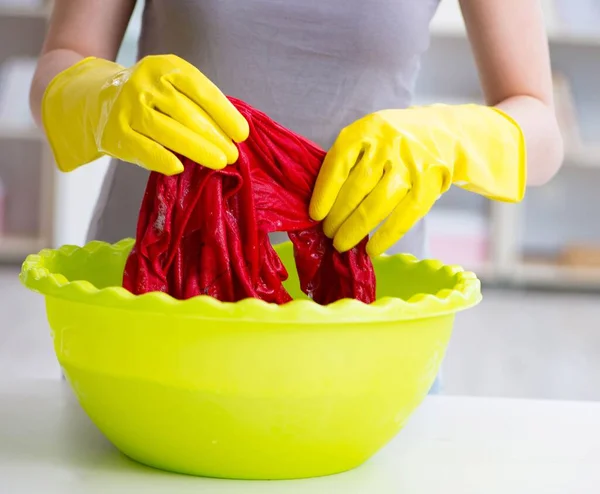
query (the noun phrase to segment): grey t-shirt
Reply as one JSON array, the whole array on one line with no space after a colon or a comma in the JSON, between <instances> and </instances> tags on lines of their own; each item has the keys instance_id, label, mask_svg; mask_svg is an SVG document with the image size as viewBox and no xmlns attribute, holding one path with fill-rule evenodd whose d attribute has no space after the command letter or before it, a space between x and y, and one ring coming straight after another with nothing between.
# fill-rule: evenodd
<instances>
[{"instance_id":1,"label":"grey t-shirt","mask_svg":"<svg viewBox=\"0 0 600 494\"><path fill-rule=\"evenodd\" d=\"M366 114L386 108L403 108L410 105L421 56L429 45L429 24L440 0L146 0L138 56L170 53L178 55L195 65L226 94L245 100L285 126L328 149L341 129ZM110 166L91 225L89 238L112 242L134 236L139 208L149 173L136 166L114 161ZM409 252L420 257L425 255L424 222L419 222L390 252Z\"/></svg>"}]
</instances>

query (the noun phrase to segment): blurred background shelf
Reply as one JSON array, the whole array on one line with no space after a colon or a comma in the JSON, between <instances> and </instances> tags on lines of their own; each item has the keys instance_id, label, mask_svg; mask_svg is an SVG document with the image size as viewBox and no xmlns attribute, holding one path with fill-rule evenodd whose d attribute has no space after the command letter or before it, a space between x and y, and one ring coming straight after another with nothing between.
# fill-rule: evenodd
<instances>
[{"instance_id":1,"label":"blurred background shelf","mask_svg":"<svg viewBox=\"0 0 600 494\"><path fill-rule=\"evenodd\" d=\"M22 262L27 255L37 252L48 245L46 238L35 238L12 236L0 237L0 263L7 263Z\"/></svg>"},{"instance_id":2,"label":"blurred background shelf","mask_svg":"<svg viewBox=\"0 0 600 494\"><path fill-rule=\"evenodd\" d=\"M548 288L583 289L589 289L600 290L600 268L568 267L558 266L551 264L524 264L517 267L514 274L514 282L517 284L528 285L533 287Z\"/></svg>"},{"instance_id":3,"label":"blurred background shelf","mask_svg":"<svg viewBox=\"0 0 600 494\"><path fill-rule=\"evenodd\" d=\"M585 168L600 169L600 145L596 146L591 146L577 150L571 150L566 153L565 158L565 165L568 166L580 167Z\"/></svg>"},{"instance_id":4,"label":"blurred background shelf","mask_svg":"<svg viewBox=\"0 0 600 494\"><path fill-rule=\"evenodd\" d=\"M550 44L559 44L572 45L584 47L600 47L600 34L580 34L566 30L559 30L555 29L548 32L549 40Z\"/></svg>"},{"instance_id":5,"label":"blurred background shelf","mask_svg":"<svg viewBox=\"0 0 600 494\"><path fill-rule=\"evenodd\" d=\"M43 142L45 138L43 134L39 129L35 128L22 128L18 127L4 126L0 123L0 140L30 140L39 142Z\"/></svg>"},{"instance_id":6,"label":"blurred background shelf","mask_svg":"<svg viewBox=\"0 0 600 494\"><path fill-rule=\"evenodd\" d=\"M29 254L52 245L54 241L54 204L57 199L55 187L55 170L42 132L37 129L29 112L28 103L29 86L45 33L50 2L42 0L0 0L0 245L0 263L19 263Z\"/></svg>"},{"instance_id":7,"label":"blurred background shelf","mask_svg":"<svg viewBox=\"0 0 600 494\"><path fill-rule=\"evenodd\" d=\"M48 17L50 10L49 6L44 4L43 2L37 2L40 6L35 7L35 2L25 2L20 5L15 0L14 4L5 4L0 2L0 16L7 18L30 18L45 19ZM25 5L26 3L30 3L31 5Z\"/></svg>"},{"instance_id":8,"label":"blurred background shelf","mask_svg":"<svg viewBox=\"0 0 600 494\"><path fill-rule=\"evenodd\" d=\"M569 45L583 47L600 47L600 34L571 32L567 29L548 29L547 33L550 45ZM434 38L447 38L467 41L467 34L464 25L450 25L439 23L433 23L431 33Z\"/></svg>"}]
</instances>

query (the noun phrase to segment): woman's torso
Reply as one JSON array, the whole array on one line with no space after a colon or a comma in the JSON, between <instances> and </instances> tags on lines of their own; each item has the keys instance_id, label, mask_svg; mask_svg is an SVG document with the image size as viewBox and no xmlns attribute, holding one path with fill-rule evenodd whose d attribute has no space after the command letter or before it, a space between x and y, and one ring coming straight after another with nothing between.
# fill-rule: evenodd
<instances>
[{"instance_id":1,"label":"woman's torso","mask_svg":"<svg viewBox=\"0 0 600 494\"><path fill-rule=\"evenodd\" d=\"M385 108L403 108L410 104L420 59L429 42L429 24L439 0L146 0L139 50L140 57L152 54L174 53L194 64L225 93L245 100L288 128L305 136L327 149L342 128L364 115ZM90 238L112 241L135 235L137 215L147 178L147 172L133 165L113 163L107 176L90 230ZM420 222L392 251L408 251L420 256L424 254L424 226Z\"/></svg>"}]
</instances>

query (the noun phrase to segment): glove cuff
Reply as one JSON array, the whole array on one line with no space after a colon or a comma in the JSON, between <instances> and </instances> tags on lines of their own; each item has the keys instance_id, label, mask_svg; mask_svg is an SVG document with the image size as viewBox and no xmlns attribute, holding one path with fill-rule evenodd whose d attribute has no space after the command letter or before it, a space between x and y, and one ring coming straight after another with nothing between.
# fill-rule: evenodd
<instances>
[{"instance_id":1,"label":"glove cuff","mask_svg":"<svg viewBox=\"0 0 600 494\"><path fill-rule=\"evenodd\" d=\"M498 108L479 105L462 105L457 121L462 132L457 136L458 144L452 184L494 200L517 203L523 199L526 187L527 168L526 144L522 129L514 119ZM459 115L461 110L465 112L463 116Z\"/></svg>"},{"instance_id":2,"label":"glove cuff","mask_svg":"<svg viewBox=\"0 0 600 494\"><path fill-rule=\"evenodd\" d=\"M98 150L95 137L95 127L99 117L101 105L100 92L107 79L124 68L117 63L93 57L88 57L78 62L60 73L50 82L43 95L41 109L42 124L57 166L62 172L68 172L97 159L103 155Z\"/></svg>"}]
</instances>

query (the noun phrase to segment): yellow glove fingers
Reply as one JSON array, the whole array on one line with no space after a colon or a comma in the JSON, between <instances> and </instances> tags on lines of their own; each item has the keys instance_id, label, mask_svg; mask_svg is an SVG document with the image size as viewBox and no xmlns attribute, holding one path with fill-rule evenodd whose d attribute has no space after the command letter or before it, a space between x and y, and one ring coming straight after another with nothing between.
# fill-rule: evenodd
<instances>
[{"instance_id":1,"label":"yellow glove fingers","mask_svg":"<svg viewBox=\"0 0 600 494\"><path fill-rule=\"evenodd\" d=\"M223 131L234 141L241 142L248 138L249 128L246 120L214 83L213 83L195 67L187 62L178 58L177 63L181 66L181 70L168 72L165 77L176 89L183 93L209 114Z\"/></svg>"},{"instance_id":2,"label":"yellow glove fingers","mask_svg":"<svg viewBox=\"0 0 600 494\"><path fill-rule=\"evenodd\" d=\"M408 178L388 171L380 182L351 215L341 226L334 239L334 247L341 252L347 251L355 246L393 212L396 205L403 201L410 189L410 183Z\"/></svg>"},{"instance_id":3,"label":"yellow glove fingers","mask_svg":"<svg viewBox=\"0 0 600 494\"><path fill-rule=\"evenodd\" d=\"M184 168L180 160L171 152L158 143L145 136L132 131L129 138L132 144L132 149L135 150L135 164L149 170L159 172L168 175L174 175L182 172Z\"/></svg>"},{"instance_id":4,"label":"yellow glove fingers","mask_svg":"<svg viewBox=\"0 0 600 494\"><path fill-rule=\"evenodd\" d=\"M333 238L341 226L361 203L373 190L382 178L383 172L383 167L377 163L378 159L385 159L385 157L372 156L364 154L357 165L353 168L338 194L334 204L324 221L323 228L324 232L328 237Z\"/></svg>"},{"instance_id":5,"label":"yellow glove fingers","mask_svg":"<svg viewBox=\"0 0 600 494\"><path fill-rule=\"evenodd\" d=\"M227 164L227 157L220 149L200 135L168 116L154 110L147 110L147 116L143 118L144 122L144 127L139 129L132 126L133 130L137 131L162 145L166 148L186 157L197 163L212 169L223 169Z\"/></svg>"},{"instance_id":6,"label":"yellow glove fingers","mask_svg":"<svg viewBox=\"0 0 600 494\"><path fill-rule=\"evenodd\" d=\"M313 192L309 209L309 213L311 218L316 221L322 221L327 217L331 210L341 189L348 177L350 173L363 153L363 147L361 142L349 144L344 142L341 136L334 144L326 156L321 167Z\"/></svg>"},{"instance_id":7,"label":"yellow glove fingers","mask_svg":"<svg viewBox=\"0 0 600 494\"><path fill-rule=\"evenodd\" d=\"M367 252L372 258L382 254L398 241L421 219L428 213L439 197L443 181L443 176L439 170L432 169L421 176L417 185L396 207L384 224L377 230L367 244Z\"/></svg>"},{"instance_id":8,"label":"yellow glove fingers","mask_svg":"<svg viewBox=\"0 0 600 494\"><path fill-rule=\"evenodd\" d=\"M225 154L228 164L232 164L237 161L239 154L238 149L232 141L205 111L199 107L191 100L186 96L173 89L169 92L168 97L156 97L154 105L159 111L169 116L213 144Z\"/></svg>"}]
</instances>

